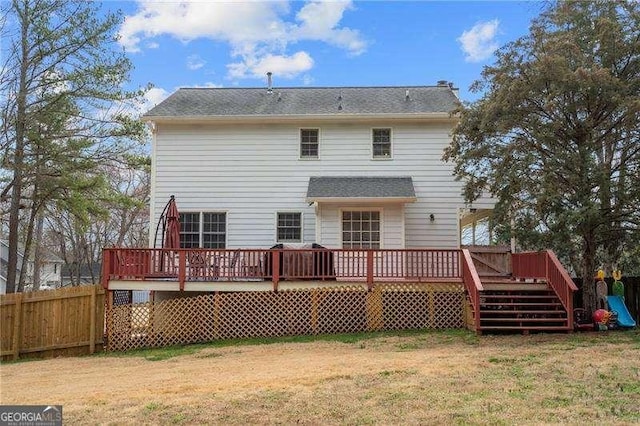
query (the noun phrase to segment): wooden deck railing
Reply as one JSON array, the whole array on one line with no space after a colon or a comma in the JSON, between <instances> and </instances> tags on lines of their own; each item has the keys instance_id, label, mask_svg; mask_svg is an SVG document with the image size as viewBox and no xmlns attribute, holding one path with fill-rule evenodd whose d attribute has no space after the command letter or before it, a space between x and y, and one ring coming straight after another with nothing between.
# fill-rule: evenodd
<instances>
[{"instance_id":1,"label":"wooden deck railing","mask_svg":"<svg viewBox=\"0 0 640 426\"><path fill-rule=\"evenodd\" d=\"M248 281L268 280L273 282L276 289L280 280L339 280L365 282L370 285L380 281L409 280L421 281L430 280L460 280L462 276L460 250L412 249L379 249L227 249L223 250L207 249L139 249L105 248L103 254L102 284L107 288L110 280L155 280L162 279L179 281L182 289L187 281Z\"/></svg>"},{"instance_id":2,"label":"wooden deck railing","mask_svg":"<svg viewBox=\"0 0 640 426\"><path fill-rule=\"evenodd\" d=\"M513 276L517 278L544 278L557 295L567 312L571 329L573 326L573 292L578 289L556 256L554 252L550 250L538 252L517 253L512 255L513 271Z\"/></svg>"},{"instance_id":3,"label":"wooden deck railing","mask_svg":"<svg viewBox=\"0 0 640 426\"><path fill-rule=\"evenodd\" d=\"M463 283L468 294L474 311L474 323L476 331L480 329L480 317L479 313L480 309L480 292L483 291L483 287L477 271L474 265L470 251L467 249L462 249L462 277Z\"/></svg>"}]
</instances>

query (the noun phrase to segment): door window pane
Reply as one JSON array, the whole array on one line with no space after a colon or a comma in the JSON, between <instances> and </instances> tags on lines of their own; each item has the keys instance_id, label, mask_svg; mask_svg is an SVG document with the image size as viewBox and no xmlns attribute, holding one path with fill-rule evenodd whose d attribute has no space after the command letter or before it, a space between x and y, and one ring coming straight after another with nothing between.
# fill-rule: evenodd
<instances>
[{"instance_id":1,"label":"door window pane","mask_svg":"<svg viewBox=\"0 0 640 426\"><path fill-rule=\"evenodd\" d=\"M344 248L370 248L375 249L380 248L380 212L376 211L346 211L342 213L342 243Z\"/></svg>"}]
</instances>

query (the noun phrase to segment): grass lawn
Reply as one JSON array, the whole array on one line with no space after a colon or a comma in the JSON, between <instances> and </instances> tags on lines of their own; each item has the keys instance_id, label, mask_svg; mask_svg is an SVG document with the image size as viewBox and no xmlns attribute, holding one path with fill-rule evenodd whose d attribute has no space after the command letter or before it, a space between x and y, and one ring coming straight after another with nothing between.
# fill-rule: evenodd
<instances>
[{"instance_id":1,"label":"grass lawn","mask_svg":"<svg viewBox=\"0 0 640 426\"><path fill-rule=\"evenodd\" d=\"M30 362L6 363L0 367L1 404L63 404L65 424L384 424L516 424L564 423L573 424L631 424L640 422L640 331L518 336L477 336L464 330L438 332L376 333L365 334L217 342L212 344Z\"/></svg>"}]
</instances>

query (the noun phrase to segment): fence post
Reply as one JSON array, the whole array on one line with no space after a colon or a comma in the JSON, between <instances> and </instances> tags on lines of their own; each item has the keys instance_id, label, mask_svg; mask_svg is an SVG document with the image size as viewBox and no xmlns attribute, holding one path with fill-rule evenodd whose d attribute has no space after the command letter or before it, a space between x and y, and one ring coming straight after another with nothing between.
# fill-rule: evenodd
<instances>
[{"instance_id":1,"label":"fence post","mask_svg":"<svg viewBox=\"0 0 640 426\"><path fill-rule=\"evenodd\" d=\"M97 288L94 284L92 287L91 295L90 316L90 330L89 334L90 338L89 349L89 353L91 354L95 353L96 328L97 315L96 296Z\"/></svg>"},{"instance_id":2,"label":"fence post","mask_svg":"<svg viewBox=\"0 0 640 426\"><path fill-rule=\"evenodd\" d=\"M280 257L281 251L275 249L272 253L272 273L273 287L274 291L278 291L278 285L280 278L279 272L280 262Z\"/></svg>"},{"instance_id":3,"label":"fence post","mask_svg":"<svg viewBox=\"0 0 640 426\"><path fill-rule=\"evenodd\" d=\"M17 293L15 301L14 313L13 346L13 360L19 360L20 345L21 341L22 319L22 313L21 315L22 307L22 293Z\"/></svg>"},{"instance_id":4,"label":"fence post","mask_svg":"<svg viewBox=\"0 0 640 426\"><path fill-rule=\"evenodd\" d=\"M369 249L367 251L367 269L366 273L367 285L370 290L373 286L373 280L374 258L374 254L373 250Z\"/></svg>"}]
</instances>

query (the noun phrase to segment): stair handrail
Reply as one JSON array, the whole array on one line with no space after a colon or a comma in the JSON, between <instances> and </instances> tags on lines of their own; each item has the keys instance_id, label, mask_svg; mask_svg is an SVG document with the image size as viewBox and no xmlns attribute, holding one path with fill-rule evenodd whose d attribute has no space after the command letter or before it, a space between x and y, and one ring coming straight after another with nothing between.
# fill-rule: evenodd
<instances>
[{"instance_id":1,"label":"stair handrail","mask_svg":"<svg viewBox=\"0 0 640 426\"><path fill-rule=\"evenodd\" d=\"M546 250L545 263L546 280L553 289L560 300L564 308L566 309L570 328L573 328L573 292L578 290L578 289L566 270L552 250Z\"/></svg>"},{"instance_id":2,"label":"stair handrail","mask_svg":"<svg viewBox=\"0 0 640 426\"><path fill-rule=\"evenodd\" d=\"M480 292L483 291L483 287L473 261L469 249L461 249L462 254L461 258L462 264L462 277L465 288L469 295L474 311L474 325L476 331L480 329Z\"/></svg>"},{"instance_id":3,"label":"stair handrail","mask_svg":"<svg viewBox=\"0 0 640 426\"><path fill-rule=\"evenodd\" d=\"M572 280L566 270L552 250L544 250L546 251L517 253L512 254L513 273L514 277L523 278L543 278L555 293L567 313L568 325L569 329L573 329L573 292L577 290L577 287Z\"/></svg>"}]
</instances>

